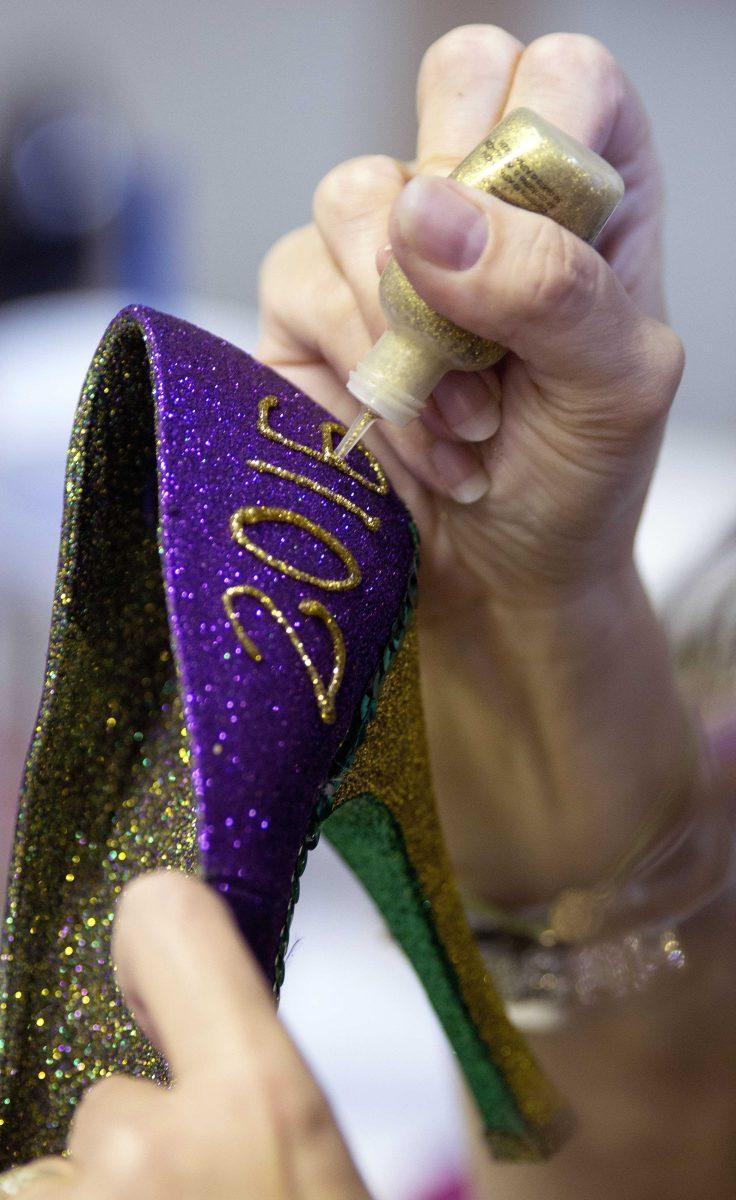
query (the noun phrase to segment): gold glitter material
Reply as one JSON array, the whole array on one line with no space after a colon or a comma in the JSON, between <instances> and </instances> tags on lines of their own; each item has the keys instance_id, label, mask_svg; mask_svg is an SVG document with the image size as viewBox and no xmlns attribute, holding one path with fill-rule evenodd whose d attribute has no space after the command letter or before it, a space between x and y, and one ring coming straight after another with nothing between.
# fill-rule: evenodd
<instances>
[{"instance_id":1,"label":"gold glitter material","mask_svg":"<svg viewBox=\"0 0 736 1200\"><path fill-rule=\"evenodd\" d=\"M388 480L380 464L370 450L361 444L356 448L364 455L371 469L372 478L362 475L335 453L335 435L339 434L341 439L345 431L343 426L336 422L324 421L320 426L323 442L321 450L302 444L274 429L270 423L270 412L280 404L277 396L267 395L259 401L258 431L270 439L317 460L328 463L355 481L378 494L385 495L389 492Z\"/></svg>"},{"instance_id":2,"label":"gold glitter material","mask_svg":"<svg viewBox=\"0 0 736 1200\"><path fill-rule=\"evenodd\" d=\"M526 210L545 215L585 240L593 242L623 194L623 183L617 172L604 159L528 108L518 108L506 116L451 173L451 177L496 196Z\"/></svg>"},{"instance_id":3,"label":"gold glitter material","mask_svg":"<svg viewBox=\"0 0 736 1200\"><path fill-rule=\"evenodd\" d=\"M70 1114L83 1085L118 1070L167 1082L166 1063L136 1027L118 989L110 958L110 936L116 898L130 877L162 865L200 875L196 812L188 763L189 749L171 653L155 521L147 502L156 471L154 422L148 361L141 333L132 325L94 358L84 387L70 447L60 559L42 704L25 775L11 866L0 1007L0 1167L62 1150Z\"/></svg>"},{"instance_id":4,"label":"gold glitter material","mask_svg":"<svg viewBox=\"0 0 736 1200\"><path fill-rule=\"evenodd\" d=\"M527 108L515 109L450 173L450 177L533 212L546 215L585 240L593 241L620 197L620 177L607 163ZM435 353L441 353L449 365L444 369L478 370L490 366L506 352L501 345L465 330L429 307L419 296L393 257L382 273L378 290L383 308L397 323L431 341Z\"/></svg>"},{"instance_id":5,"label":"gold glitter material","mask_svg":"<svg viewBox=\"0 0 736 1200\"><path fill-rule=\"evenodd\" d=\"M307 616L315 616L322 620L330 633L334 656L334 662L329 683L327 687L294 628L273 600L261 590L251 585L235 585L227 589L223 595L223 604L229 620L239 640L251 658L258 662L262 661L262 655L252 640L246 633L237 615L237 611L233 602L238 596L247 595L256 599L285 632L295 649L310 678L321 719L327 723L333 723L336 717L335 699L342 680L346 663L346 652L344 640L339 624L333 615L321 602L314 600L301 600L298 610Z\"/></svg>"},{"instance_id":6,"label":"gold glitter material","mask_svg":"<svg viewBox=\"0 0 736 1200\"><path fill-rule=\"evenodd\" d=\"M520 1111L547 1150L559 1143L568 1122L565 1106L532 1057L521 1036L508 1021L502 1003L491 986L481 954L468 925L446 851L433 796L420 692L417 630L412 622L385 678L374 717L335 798L336 807L365 792L380 798L391 812L401 828L409 858L431 909L436 929L458 979L471 1018L514 1093ZM503 1156L519 1157L518 1141L505 1134L494 1134L491 1139L495 1150Z\"/></svg>"},{"instance_id":7,"label":"gold glitter material","mask_svg":"<svg viewBox=\"0 0 736 1200\"><path fill-rule=\"evenodd\" d=\"M380 518L372 515L354 502L331 489L320 484L308 476L296 473L266 461L255 459L248 459L246 464L262 473L268 473L283 479L287 479L300 487L306 487L323 497L332 501L360 519L370 531L376 531L380 528L381 522Z\"/></svg>"},{"instance_id":8,"label":"gold glitter material","mask_svg":"<svg viewBox=\"0 0 736 1200\"><path fill-rule=\"evenodd\" d=\"M391 258L383 271L379 285L381 304L390 321L403 332L409 331L415 335L414 345L407 339L392 344L396 363L394 370L399 386L411 391L410 383L417 369L417 358L428 351L448 365L443 370L478 370L486 368L500 359L506 351L502 346L465 329L435 311L417 293L395 258ZM422 350L424 343L430 343L426 351Z\"/></svg>"},{"instance_id":9,"label":"gold glitter material","mask_svg":"<svg viewBox=\"0 0 736 1200\"><path fill-rule=\"evenodd\" d=\"M340 539L317 523L302 514L279 507L250 505L239 509L231 516L230 525L233 538L249 552L272 568L300 581L311 583L323 589L332 591L349 589L357 586L361 581L362 573L356 559ZM269 553L252 540L245 531L246 527L266 521L281 522L294 526L310 534L325 545L341 560L347 571L345 579L325 578L311 574Z\"/></svg>"},{"instance_id":10,"label":"gold glitter material","mask_svg":"<svg viewBox=\"0 0 736 1200\"><path fill-rule=\"evenodd\" d=\"M504 118L449 175L453 178L535 213L546 215L585 240L593 241L623 195L623 183L617 172L603 159L527 108L518 108ZM390 326L350 374L348 389L368 407L400 424L416 416L443 375L451 369L475 371L489 367L506 353L504 346L466 330L430 307L418 294L394 257L389 260L380 277L379 299Z\"/></svg>"}]
</instances>

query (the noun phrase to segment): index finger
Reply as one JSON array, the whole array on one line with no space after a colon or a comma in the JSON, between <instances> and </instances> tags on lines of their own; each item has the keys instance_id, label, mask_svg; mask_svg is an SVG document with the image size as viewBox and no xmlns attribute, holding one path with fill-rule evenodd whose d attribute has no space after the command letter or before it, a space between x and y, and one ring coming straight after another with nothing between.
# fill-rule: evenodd
<instances>
[{"instance_id":1,"label":"index finger","mask_svg":"<svg viewBox=\"0 0 736 1200\"><path fill-rule=\"evenodd\" d=\"M123 892L113 930L113 955L120 985L133 1012L152 1041L160 1048L178 1078L206 1069L209 1076L220 1071L232 1078L239 1061L250 1061L267 1053L269 1060L288 1058L292 1068L307 1070L275 1014L274 998L256 961L246 945L225 902L206 884L177 871L158 870L137 877Z\"/></svg>"}]
</instances>

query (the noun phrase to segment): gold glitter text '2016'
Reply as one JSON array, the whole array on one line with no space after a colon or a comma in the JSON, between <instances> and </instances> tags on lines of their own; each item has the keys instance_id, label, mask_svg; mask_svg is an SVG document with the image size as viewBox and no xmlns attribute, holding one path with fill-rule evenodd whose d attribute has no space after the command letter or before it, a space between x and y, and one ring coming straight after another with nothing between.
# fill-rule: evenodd
<instances>
[{"instance_id":1,"label":"gold glitter text '2016'","mask_svg":"<svg viewBox=\"0 0 736 1200\"><path fill-rule=\"evenodd\" d=\"M287 508L250 505L237 510L231 517L230 527L233 538L254 556L281 573L325 590L344 590L358 586L363 575L357 560L340 539L306 516ZM321 619L330 633L334 659L329 683L326 685L294 627L270 596L252 585L238 584L227 588L221 597L224 609L235 634L253 661L262 662L262 653L245 631L237 609L237 599L242 596L254 597L286 633L310 679L321 719L327 723L334 723L336 696L343 678L346 662L345 641L336 618L321 601L304 599L298 605L300 613ZM270 521L290 524L313 536L334 553L347 570L343 578L326 578L314 575L272 554L256 543L246 530L248 526ZM358 447L372 469L370 477L361 474L334 454L335 436L345 431L337 422L325 421L319 426L323 444L320 449L305 445L272 428L268 416L279 405L277 396L267 394L258 403L258 430L266 438L331 467L374 493L386 495L389 487L385 474L374 455L365 446ZM306 476L260 459L249 459L246 463L261 473L271 474L312 491L356 516L373 532L380 528L381 521L350 499Z\"/></svg>"},{"instance_id":2,"label":"gold glitter text '2016'","mask_svg":"<svg viewBox=\"0 0 736 1200\"><path fill-rule=\"evenodd\" d=\"M272 567L293 578L332 591L349 589L357 586L361 581L362 573L354 556L337 537L306 516L284 508L268 506L247 506L236 511L231 518L230 525L233 538L252 554ZM326 578L314 575L290 563L271 554L256 543L246 531L246 527L269 521L290 524L312 535L326 546L341 560L348 574L342 578Z\"/></svg>"},{"instance_id":3,"label":"gold glitter text '2016'","mask_svg":"<svg viewBox=\"0 0 736 1200\"><path fill-rule=\"evenodd\" d=\"M335 719L335 698L343 677L346 659L345 645L341 630L335 618L321 602L314 600L301 600L298 610L306 616L314 616L322 620L331 636L334 655L334 662L329 683L326 687L303 643L293 626L271 598L261 590L249 585L237 585L227 589L223 596L224 607L234 631L249 655L256 662L262 661L262 655L253 641L246 633L239 618L235 601L245 595L255 598L286 633L309 676L314 692L320 716L325 723L333 723Z\"/></svg>"},{"instance_id":4,"label":"gold glitter text '2016'","mask_svg":"<svg viewBox=\"0 0 736 1200\"><path fill-rule=\"evenodd\" d=\"M278 397L268 394L259 401L258 421L257 426L259 432L267 438L314 459L327 464L377 494L386 495L389 490L388 480L380 464L370 450L361 444L354 448L362 453L371 468L372 478L362 475L346 462L335 455L335 435L342 436L346 429L338 423L327 421L321 423L322 447L318 450L288 437L272 427L269 421L270 412L278 406Z\"/></svg>"}]
</instances>

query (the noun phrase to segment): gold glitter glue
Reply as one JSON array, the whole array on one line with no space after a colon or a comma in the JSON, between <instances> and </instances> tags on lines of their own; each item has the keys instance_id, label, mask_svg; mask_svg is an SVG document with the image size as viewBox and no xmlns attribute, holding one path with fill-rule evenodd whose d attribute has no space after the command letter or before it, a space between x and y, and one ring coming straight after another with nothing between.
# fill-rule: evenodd
<instances>
[{"instance_id":1,"label":"gold glitter glue","mask_svg":"<svg viewBox=\"0 0 736 1200\"><path fill-rule=\"evenodd\" d=\"M238 617L236 601L239 596L245 595L255 598L285 632L295 649L310 678L321 719L326 723L333 723L336 717L335 698L342 680L346 663L346 652L344 639L339 624L332 613L320 601L303 599L299 604L299 611L306 616L315 616L322 620L331 636L334 655L334 663L329 684L326 688L323 680L295 629L273 600L265 593L252 585L236 585L226 589L222 597L225 611L236 635L250 657L257 662L262 661L262 654L245 631Z\"/></svg>"},{"instance_id":2,"label":"gold glitter glue","mask_svg":"<svg viewBox=\"0 0 736 1200\"><path fill-rule=\"evenodd\" d=\"M236 541L256 557L287 576L311 583L326 590L342 590L358 586L363 575L357 560L338 538L302 514L285 508L249 506L237 510L230 519L231 532ZM222 603L233 630L252 660L262 662L262 654L244 629L238 615L236 600L245 595L255 598L286 633L309 676L320 716L325 723L333 723L336 716L335 701L346 667L346 647L338 621L326 606L315 600L303 600L298 607L302 614L323 620L332 640L334 664L327 687L294 627L272 598L259 589L249 585L227 587L222 596ZM262 521L278 521L300 528L322 542L341 560L347 571L346 578L326 579L306 572L264 550L245 531L245 527ZM278 404L277 396L270 395L260 398L258 409L258 430L265 436L313 459L327 463L375 493L386 494L388 482L382 468L370 451L361 447L373 474L372 480L334 456L334 433L343 430L336 422L326 421L321 423L322 449L318 450L298 442L270 427L269 414ZM247 459L247 464L261 473L270 474L311 490L357 516L372 533L379 529L382 521L351 500L307 476L259 459Z\"/></svg>"},{"instance_id":3,"label":"gold glitter glue","mask_svg":"<svg viewBox=\"0 0 736 1200\"><path fill-rule=\"evenodd\" d=\"M350 589L357 586L361 581L362 573L354 556L337 537L309 518L301 514L284 508L269 506L249 506L236 510L230 520L231 530L235 540L256 557L267 563L269 567L280 571L286 575L331 591ZM281 522L295 526L312 535L324 544L341 560L348 574L342 578L325 578L313 575L271 554L255 543L245 531L245 527L266 521Z\"/></svg>"},{"instance_id":4,"label":"gold glitter glue","mask_svg":"<svg viewBox=\"0 0 736 1200\"><path fill-rule=\"evenodd\" d=\"M302 488L306 487L323 497L330 500L359 518L369 530L376 531L380 528L381 522L379 517L370 515L367 511L349 499L329 488L306 476L278 466L267 461L255 459L247 459L245 463L261 473L272 474L278 478L287 479Z\"/></svg>"},{"instance_id":5,"label":"gold glitter glue","mask_svg":"<svg viewBox=\"0 0 736 1200\"><path fill-rule=\"evenodd\" d=\"M380 495L388 495L389 487L387 478L378 461L368 448L362 445L358 448L366 458L374 478L363 476L338 455L334 445L335 434L343 432L344 427L333 421L323 421L320 426L323 442L321 450L302 444L272 428L269 419L269 413L279 404L277 396L269 395L262 398L259 403L258 424L258 431L268 438L319 461L328 463L358 483Z\"/></svg>"},{"instance_id":6,"label":"gold glitter glue","mask_svg":"<svg viewBox=\"0 0 736 1200\"><path fill-rule=\"evenodd\" d=\"M494 195L514 205L547 216L588 242L593 241L623 196L624 184L619 174L604 159L528 108L518 108L506 116L450 174L451 178ZM350 373L347 388L362 404L360 412L333 454L344 458L378 416L401 427L420 414L436 384L449 370L476 371L490 367L507 352L501 345L464 329L431 308L417 293L393 257L380 276L379 299L389 327Z\"/></svg>"}]
</instances>

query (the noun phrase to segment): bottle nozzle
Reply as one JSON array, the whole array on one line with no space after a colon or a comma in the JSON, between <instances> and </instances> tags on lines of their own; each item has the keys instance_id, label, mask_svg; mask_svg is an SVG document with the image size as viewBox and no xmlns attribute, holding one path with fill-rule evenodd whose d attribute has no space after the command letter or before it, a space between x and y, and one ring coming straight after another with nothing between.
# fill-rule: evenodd
<instances>
[{"instance_id":1,"label":"bottle nozzle","mask_svg":"<svg viewBox=\"0 0 736 1200\"><path fill-rule=\"evenodd\" d=\"M333 454L343 460L377 418L383 418L401 428L420 413L432 389L449 368L449 363L438 356L428 342L417 340L409 331L388 329L380 337L374 345L349 374L347 389L360 403L360 411Z\"/></svg>"},{"instance_id":2,"label":"bottle nozzle","mask_svg":"<svg viewBox=\"0 0 736 1200\"><path fill-rule=\"evenodd\" d=\"M338 445L333 452L334 457L342 460L357 444L364 434L377 419L377 414L364 405L361 409Z\"/></svg>"}]
</instances>

